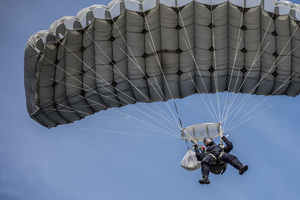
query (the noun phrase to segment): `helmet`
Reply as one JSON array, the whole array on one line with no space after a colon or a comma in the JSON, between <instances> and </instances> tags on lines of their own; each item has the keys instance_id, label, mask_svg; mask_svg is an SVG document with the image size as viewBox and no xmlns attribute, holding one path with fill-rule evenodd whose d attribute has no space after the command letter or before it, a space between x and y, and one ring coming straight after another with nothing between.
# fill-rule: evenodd
<instances>
[{"instance_id":1,"label":"helmet","mask_svg":"<svg viewBox=\"0 0 300 200\"><path fill-rule=\"evenodd\" d=\"M205 137L203 141L204 145L207 147L213 145L214 143L213 139L209 137Z\"/></svg>"}]
</instances>

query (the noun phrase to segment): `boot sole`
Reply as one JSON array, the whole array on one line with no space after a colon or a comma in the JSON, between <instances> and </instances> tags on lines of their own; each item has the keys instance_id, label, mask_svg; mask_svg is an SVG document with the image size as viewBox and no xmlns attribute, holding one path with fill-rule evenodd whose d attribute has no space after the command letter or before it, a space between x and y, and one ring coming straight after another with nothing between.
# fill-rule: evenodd
<instances>
[{"instance_id":1,"label":"boot sole","mask_svg":"<svg viewBox=\"0 0 300 200\"><path fill-rule=\"evenodd\" d=\"M206 182L201 180L199 180L199 183L202 184L210 184L210 182Z\"/></svg>"},{"instance_id":2,"label":"boot sole","mask_svg":"<svg viewBox=\"0 0 300 200\"><path fill-rule=\"evenodd\" d=\"M243 175L244 173L245 172L248 170L248 166L246 164L243 168L243 171L242 171L238 174Z\"/></svg>"}]
</instances>

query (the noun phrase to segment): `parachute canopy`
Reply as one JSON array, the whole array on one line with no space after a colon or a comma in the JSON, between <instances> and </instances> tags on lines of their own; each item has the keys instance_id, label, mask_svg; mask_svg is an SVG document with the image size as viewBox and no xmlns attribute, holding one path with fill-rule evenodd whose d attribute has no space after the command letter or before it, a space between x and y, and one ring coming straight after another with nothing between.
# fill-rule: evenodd
<instances>
[{"instance_id":1,"label":"parachute canopy","mask_svg":"<svg viewBox=\"0 0 300 200\"><path fill-rule=\"evenodd\" d=\"M205 137L215 138L219 136L220 136L222 130L221 129L221 124L219 123L201 123L203 124L199 124L187 127L183 129L182 128L182 132L181 136L183 140L191 141L193 140L198 142L202 142Z\"/></svg>"},{"instance_id":2,"label":"parachute canopy","mask_svg":"<svg viewBox=\"0 0 300 200\"><path fill-rule=\"evenodd\" d=\"M70 123L97 112L113 107L119 107L138 102L153 102L185 97L197 93L213 93L226 91L240 93L266 95L282 95L295 96L299 94L300 88L300 32L299 28L300 6L287 1L264 0L114 0L108 6L94 5L80 11L76 17L72 16L63 17L52 24L48 30L38 32L29 39L25 49L24 68L26 100L29 115L39 123L49 128L62 124Z\"/></svg>"}]
</instances>

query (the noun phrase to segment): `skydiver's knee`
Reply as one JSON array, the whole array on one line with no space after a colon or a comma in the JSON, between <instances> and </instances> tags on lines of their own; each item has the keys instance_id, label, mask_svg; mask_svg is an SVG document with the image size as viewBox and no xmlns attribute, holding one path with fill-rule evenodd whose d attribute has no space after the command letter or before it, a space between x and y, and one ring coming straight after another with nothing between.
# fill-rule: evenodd
<instances>
[{"instance_id":1,"label":"skydiver's knee","mask_svg":"<svg viewBox=\"0 0 300 200\"><path fill-rule=\"evenodd\" d=\"M201 166L209 166L209 163L206 161L202 160L201 162Z\"/></svg>"},{"instance_id":2,"label":"skydiver's knee","mask_svg":"<svg viewBox=\"0 0 300 200\"><path fill-rule=\"evenodd\" d=\"M228 153L223 153L222 158L223 161L228 163L229 162L235 158L237 158L233 155Z\"/></svg>"}]
</instances>

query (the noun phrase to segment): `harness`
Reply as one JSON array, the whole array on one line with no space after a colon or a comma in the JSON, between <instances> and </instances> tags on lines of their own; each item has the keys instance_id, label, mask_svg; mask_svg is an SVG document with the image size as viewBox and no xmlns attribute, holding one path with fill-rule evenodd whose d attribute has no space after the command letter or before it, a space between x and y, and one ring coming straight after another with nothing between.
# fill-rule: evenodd
<instances>
[{"instance_id":1,"label":"harness","mask_svg":"<svg viewBox=\"0 0 300 200\"><path fill-rule=\"evenodd\" d=\"M224 153L224 146L222 145L218 145L223 149L218 157L217 157L211 153L207 153L205 150L204 154L205 152L205 155L209 155L213 157L214 158L214 162L212 164L210 168L210 171L214 173L214 171L217 169L213 170L215 169L212 169L212 167L215 168L223 167L222 171L220 171L218 172L222 174L226 171L227 165L227 164L223 162L222 157Z\"/></svg>"},{"instance_id":2,"label":"harness","mask_svg":"<svg viewBox=\"0 0 300 200\"><path fill-rule=\"evenodd\" d=\"M222 159L223 153L224 155L224 150L222 150L222 151L218 157L217 157L211 153L205 154L208 155L212 156L215 160L213 164L218 164L216 163L223 164L224 163Z\"/></svg>"},{"instance_id":3,"label":"harness","mask_svg":"<svg viewBox=\"0 0 300 200\"><path fill-rule=\"evenodd\" d=\"M214 162L213 164L223 164L224 163L222 159L223 153L224 155L224 150L222 150L222 151L218 157L217 157L211 153L206 153L204 154L209 155L213 157L215 161Z\"/></svg>"}]
</instances>

